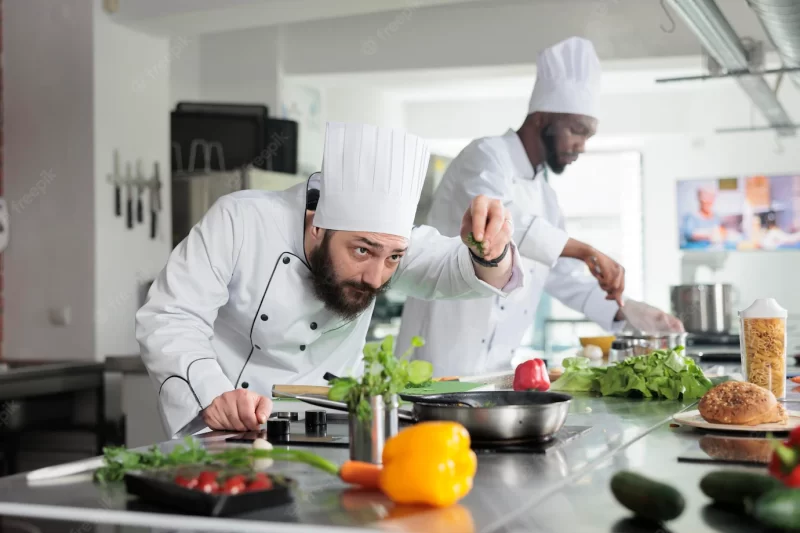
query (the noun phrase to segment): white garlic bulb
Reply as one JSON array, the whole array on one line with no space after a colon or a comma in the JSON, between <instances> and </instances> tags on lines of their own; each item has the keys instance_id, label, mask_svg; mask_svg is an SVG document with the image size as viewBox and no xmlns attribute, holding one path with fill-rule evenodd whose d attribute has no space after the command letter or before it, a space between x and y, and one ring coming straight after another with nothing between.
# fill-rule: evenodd
<instances>
[{"instance_id":1,"label":"white garlic bulb","mask_svg":"<svg viewBox=\"0 0 800 533\"><path fill-rule=\"evenodd\" d=\"M257 458L253 460L253 466L255 470L260 471L266 470L274 464L274 460L271 458ZM255 438L252 444L253 449L260 450L272 450L273 448L272 444L263 438Z\"/></svg>"},{"instance_id":2,"label":"white garlic bulb","mask_svg":"<svg viewBox=\"0 0 800 533\"><path fill-rule=\"evenodd\" d=\"M594 360L598 360L603 358L603 352L601 348L595 345L586 345L583 350L583 356L590 359Z\"/></svg>"}]
</instances>

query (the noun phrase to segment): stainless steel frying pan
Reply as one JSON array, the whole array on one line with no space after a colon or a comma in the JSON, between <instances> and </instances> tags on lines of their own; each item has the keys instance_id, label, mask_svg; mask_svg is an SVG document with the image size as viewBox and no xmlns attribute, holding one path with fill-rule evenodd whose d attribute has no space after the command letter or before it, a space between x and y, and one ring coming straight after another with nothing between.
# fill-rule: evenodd
<instances>
[{"instance_id":1,"label":"stainless steel frying pan","mask_svg":"<svg viewBox=\"0 0 800 533\"><path fill-rule=\"evenodd\" d=\"M399 409L398 418L412 423L441 420L458 422L466 428L472 440L481 442L496 441L548 441L564 425L572 397L566 394L552 392L520 391L482 391L431 395L401 395L402 399L414 403L411 411ZM276 395L290 397L314 405L347 411L346 403L313 397L272 392Z\"/></svg>"}]
</instances>

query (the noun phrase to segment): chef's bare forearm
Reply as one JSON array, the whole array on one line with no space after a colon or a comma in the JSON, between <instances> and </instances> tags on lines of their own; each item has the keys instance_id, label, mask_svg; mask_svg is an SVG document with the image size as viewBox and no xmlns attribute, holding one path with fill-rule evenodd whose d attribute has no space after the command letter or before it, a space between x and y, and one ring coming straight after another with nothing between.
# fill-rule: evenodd
<instances>
[{"instance_id":1,"label":"chef's bare forearm","mask_svg":"<svg viewBox=\"0 0 800 533\"><path fill-rule=\"evenodd\" d=\"M510 282L513 272L513 258L510 250L500 263L495 267L491 267L483 266L473 261L473 265L477 277L482 281L498 289L502 289Z\"/></svg>"},{"instance_id":2,"label":"chef's bare forearm","mask_svg":"<svg viewBox=\"0 0 800 533\"><path fill-rule=\"evenodd\" d=\"M595 250L592 246L572 238L569 239L562 252L561 257L573 258L585 261L590 257L595 254Z\"/></svg>"}]
</instances>

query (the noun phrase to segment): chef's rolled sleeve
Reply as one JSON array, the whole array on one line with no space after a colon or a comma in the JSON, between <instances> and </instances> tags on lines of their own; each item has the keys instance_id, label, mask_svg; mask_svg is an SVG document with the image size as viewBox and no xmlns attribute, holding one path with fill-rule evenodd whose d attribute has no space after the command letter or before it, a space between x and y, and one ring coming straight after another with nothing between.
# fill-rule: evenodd
<instances>
[{"instance_id":1,"label":"chef's rolled sleeve","mask_svg":"<svg viewBox=\"0 0 800 533\"><path fill-rule=\"evenodd\" d=\"M160 401L165 429L171 438L178 438L196 433L208 428L202 416L204 410L219 396L234 389L215 359L199 359L189 364L186 380L175 377L166 380L161 387ZM195 409L186 409L190 405L196 405Z\"/></svg>"},{"instance_id":2,"label":"chef's rolled sleeve","mask_svg":"<svg viewBox=\"0 0 800 533\"><path fill-rule=\"evenodd\" d=\"M230 381L224 374L216 359L212 358L200 359L190 364L187 370L187 380L195 393L199 401L201 409L207 408L215 398L224 393L234 390Z\"/></svg>"},{"instance_id":3,"label":"chef's rolled sleeve","mask_svg":"<svg viewBox=\"0 0 800 533\"><path fill-rule=\"evenodd\" d=\"M606 292L600 288L599 283L594 277L586 273L585 264L581 261L571 258L561 258L549 273L545 283L546 292L570 308L582 314L608 331L617 331L625 324L614 320L619 310L619 304L614 300L608 300Z\"/></svg>"},{"instance_id":4,"label":"chef's rolled sleeve","mask_svg":"<svg viewBox=\"0 0 800 533\"><path fill-rule=\"evenodd\" d=\"M606 299L607 293L598 287L590 292L589 291L588 297L583 309L585 315L608 332L612 332L619 328L620 323L613 321L619 309L619 304L614 300L610 300Z\"/></svg>"},{"instance_id":5,"label":"chef's rolled sleeve","mask_svg":"<svg viewBox=\"0 0 800 533\"><path fill-rule=\"evenodd\" d=\"M555 265L562 253L569 239L568 234L563 230L549 223L542 217L535 217L529 224L518 244L522 255L547 266L551 268Z\"/></svg>"}]
</instances>

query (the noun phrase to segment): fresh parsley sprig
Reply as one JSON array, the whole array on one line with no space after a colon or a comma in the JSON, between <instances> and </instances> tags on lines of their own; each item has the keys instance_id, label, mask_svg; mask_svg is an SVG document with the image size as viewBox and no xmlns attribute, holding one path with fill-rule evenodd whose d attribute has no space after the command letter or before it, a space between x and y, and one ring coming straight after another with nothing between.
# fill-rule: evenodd
<instances>
[{"instance_id":1,"label":"fresh parsley sprig","mask_svg":"<svg viewBox=\"0 0 800 533\"><path fill-rule=\"evenodd\" d=\"M364 370L360 380L349 377L332 379L328 399L346 402L351 413L356 413L359 419L363 421L369 420L372 415L369 399L373 396L383 396L386 401L393 395L409 386L418 385L431 381L434 367L427 361L408 361L408 357L412 354L414 349L424 345L424 341L419 337L414 337L408 350L399 359L394 356L394 338L390 334L379 343L367 343L363 350Z\"/></svg>"}]
</instances>

